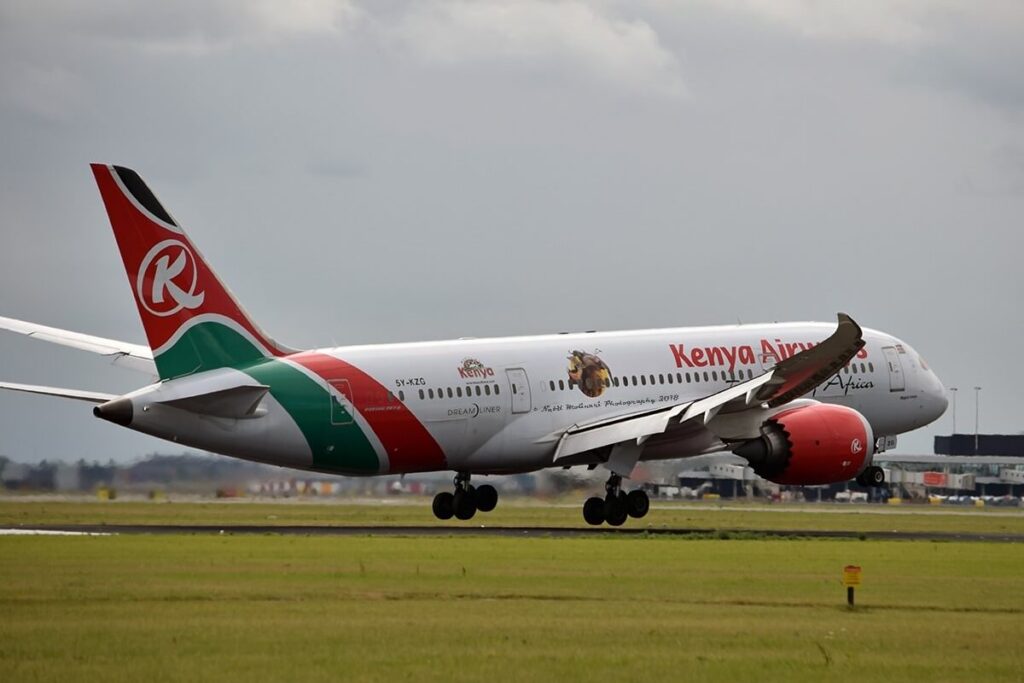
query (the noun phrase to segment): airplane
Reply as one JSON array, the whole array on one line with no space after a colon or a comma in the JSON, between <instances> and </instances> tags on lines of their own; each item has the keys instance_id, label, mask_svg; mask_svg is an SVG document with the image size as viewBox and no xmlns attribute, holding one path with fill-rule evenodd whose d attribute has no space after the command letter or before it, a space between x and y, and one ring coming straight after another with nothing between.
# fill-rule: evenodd
<instances>
[{"instance_id":1,"label":"airplane","mask_svg":"<svg viewBox=\"0 0 1024 683\"><path fill-rule=\"evenodd\" d=\"M134 170L114 165L92 164L149 345L133 344L2 317L0 328L110 357L114 364L150 374L150 384L124 395L3 382L1 388L90 402L97 418L179 444L252 461L324 473L357 476L454 471L453 489L436 494L431 507L436 518L466 520L495 508L499 495L492 484L472 485L471 477L583 466L608 470L605 495L587 498L582 511L586 524L615 526L646 515L651 504L645 491L622 488L640 462L730 452L746 460L756 474L780 485L818 485L855 479L863 485L883 486L886 473L872 461L898 435L936 421L948 407L944 387L934 372L908 343L883 332L863 328L842 312L835 323L753 324L349 346L304 350L288 348L268 336L244 311L163 204Z\"/></svg>"}]
</instances>

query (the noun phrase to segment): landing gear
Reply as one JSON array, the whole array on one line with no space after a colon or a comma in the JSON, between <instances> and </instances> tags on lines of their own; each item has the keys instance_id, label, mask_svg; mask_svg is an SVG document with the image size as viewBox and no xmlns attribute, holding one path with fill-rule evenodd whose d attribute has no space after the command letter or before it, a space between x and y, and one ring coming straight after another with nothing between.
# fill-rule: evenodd
<instances>
[{"instance_id":1,"label":"landing gear","mask_svg":"<svg viewBox=\"0 0 1024 683\"><path fill-rule=\"evenodd\" d=\"M454 497L452 493L445 491L437 494L434 499L432 506L433 513L439 520L447 520L452 518L454 514Z\"/></svg>"},{"instance_id":2,"label":"landing gear","mask_svg":"<svg viewBox=\"0 0 1024 683\"><path fill-rule=\"evenodd\" d=\"M650 506L649 497L645 491L638 489L632 491L627 494L627 507L629 516L636 518L643 518L648 513Z\"/></svg>"},{"instance_id":3,"label":"landing gear","mask_svg":"<svg viewBox=\"0 0 1024 683\"><path fill-rule=\"evenodd\" d=\"M454 492L443 491L437 494L433 500L432 509L435 516L441 520L447 520L453 517L464 521L473 518L477 512L490 512L496 507L498 500L498 493L492 485L483 485L477 488L470 484L470 474L461 472L456 475L454 482Z\"/></svg>"},{"instance_id":4,"label":"landing gear","mask_svg":"<svg viewBox=\"0 0 1024 683\"><path fill-rule=\"evenodd\" d=\"M856 479L857 483L863 486L870 487L877 487L885 484L885 475L884 470L880 467L872 465L866 468Z\"/></svg>"},{"instance_id":5,"label":"landing gear","mask_svg":"<svg viewBox=\"0 0 1024 683\"><path fill-rule=\"evenodd\" d=\"M496 507L498 500L498 495L497 491L493 486L484 484L476 488L476 501L477 509L481 512L490 512Z\"/></svg>"},{"instance_id":6,"label":"landing gear","mask_svg":"<svg viewBox=\"0 0 1024 683\"><path fill-rule=\"evenodd\" d=\"M591 497L586 500L583 507L583 515L586 522L591 525L596 526L601 525L605 520L605 501L598 497Z\"/></svg>"},{"instance_id":7,"label":"landing gear","mask_svg":"<svg viewBox=\"0 0 1024 683\"><path fill-rule=\"evenodd\" d=\"M650 502L646 492L638 489L627 493L621 490L621 476L612 474L605 486L606 490L606 498L590 497L583 505L583 517L587 524L597 526L605 522L612 526L621 526L629 517L638 518L644 517L649 510Z\"/></svg>"}]
</instances>

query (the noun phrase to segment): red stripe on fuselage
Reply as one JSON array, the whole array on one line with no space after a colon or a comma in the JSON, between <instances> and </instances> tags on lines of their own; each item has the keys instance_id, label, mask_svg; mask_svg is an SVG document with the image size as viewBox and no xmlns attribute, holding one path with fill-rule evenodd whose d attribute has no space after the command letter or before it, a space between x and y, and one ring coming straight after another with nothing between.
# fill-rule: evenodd
<instances>
[{"instance_id":1,"label":"red stripe on fuselage","mask_svg":"<svg viewBox=\"0 0 1024 683\"><path fill-rule=\"evenodd\" d=\"M350 399L381 442L387 453L391 473L399 473L442 470L448 468L442 448L418 419L394 396L388 401L389 391L372 377L349 363L329 355L313 352L304 352L287 357L329 382L333 380L347 380L351 389Z\"/></svg>"}]
</instances>

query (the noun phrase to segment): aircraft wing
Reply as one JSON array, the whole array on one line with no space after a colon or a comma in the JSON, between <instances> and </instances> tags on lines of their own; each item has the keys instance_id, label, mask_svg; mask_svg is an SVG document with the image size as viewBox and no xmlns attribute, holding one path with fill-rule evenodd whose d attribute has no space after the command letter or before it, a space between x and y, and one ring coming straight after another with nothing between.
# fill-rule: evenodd
<instances>
[{"instance_id":1,"label":"aircraft wing","mask_svg":"<svg viewBox=\"0 0 1024 683\"><path fill-rule=\"evenodd\" d=\"M80 390L60 388L36 385L32 385L4 382L0 382L0 389L54 396L79 400L95 403L103 403L117 398L118 395Z\"/></svg>"},{"instance_id":2,"label":"aircraft wing","mask_svg":"<svg viewBox=\"0 0 1024 683\"><path fill-rule=\"evenodd\" d=\"M75 332L0 316L0 329L22 334L28 337L87 351L110 357L113 364L157 377L157 372L151 349L148 346L124 342Z\"/></svg>"},{"instance_id":3,"label":"aircraft wing","mask_svg":"<svg viewBox=\"0 0 1024 683\"><path fill-rule=\"evenodd\" d=\"M824 341L776 364L772 369L748 381L736 384L701 399L572 427L562 434L556 449L554 462L564 461L575 455L600 448L611 447L610 462L622 457L630 470L646 441L651 438L665 436L685 423L698 427L705 426L720 412L730 413L783 405L806 393L843 367L864 345L861 328L847 314L839 313L837 330Z\"/></svg>"}]
</instances>

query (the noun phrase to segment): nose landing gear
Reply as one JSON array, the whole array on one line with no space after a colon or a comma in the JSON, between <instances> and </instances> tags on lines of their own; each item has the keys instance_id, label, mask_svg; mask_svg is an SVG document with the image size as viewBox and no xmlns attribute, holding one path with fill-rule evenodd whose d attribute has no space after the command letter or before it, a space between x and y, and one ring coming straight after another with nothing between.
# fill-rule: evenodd
<instances>
[{"instance_id":1,"label":"nose landing gear","mask_svg":"<svg viewBox=\"0 0 1024 683\"><path fill-rule=\"evenodd\" d=\"M471 486L469 473L460 472L456 474L454 482L454 492L443 491L436 495L432 504L433 513L439 520L447 520L455 517L460 520L469 520L478 512L490 512L496 507L498 500L498 493L494 487L486 484L478 487Z\"/></svg>"},{"instance_id":2,"label":"nose landing gear","mask_svg":"<svg viewBox=\"0 0 1024 683\"><path fill-rule=\"evenodd\" d=\"M584 503L583 510L584 519L589 525L597 526L605 522L612 526L621 526L629 517L638 518L645 517L649 510L650 502L647 493L639 489L634 490L627 493L621 490L622 476L613 473L605 484L606 494L604 499L597 497L591 497Z\"/></svg>"},{"instance_id":3,"label":"nose landing gear","mask_svg":"<svg viewBox=\"0 0 1024 683\"><path fill-rule=\"evenodd\" d=\"M856 477L855 481L862 486L871 487L877 487L885 484L885 471L880 467L872 465L868 467L860 474Z\"/></svg>"}]
</instances>

